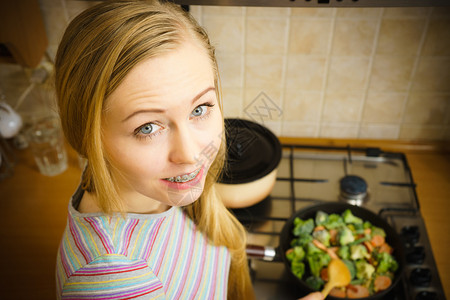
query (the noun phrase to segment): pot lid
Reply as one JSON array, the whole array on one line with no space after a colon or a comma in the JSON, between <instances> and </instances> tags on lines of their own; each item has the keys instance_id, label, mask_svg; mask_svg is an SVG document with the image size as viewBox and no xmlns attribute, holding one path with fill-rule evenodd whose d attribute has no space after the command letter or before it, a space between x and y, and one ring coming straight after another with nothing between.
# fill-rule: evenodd
<instances>
[{"instance_id":1,"label":"pot lid","mask_svg":"<svg viewBox=\"0 0 450 300\"><path fill-rule=\"evenodd\" d=\"M227 149L227 158L222 176L219 181L221 183L234 184L247 183L261 178L267 175L277 167L281 159L281 145L277 137L267 128L257 123L251 121L240 119L228 119L225 119L225 126Z\"/></svg>"}]
</instances>

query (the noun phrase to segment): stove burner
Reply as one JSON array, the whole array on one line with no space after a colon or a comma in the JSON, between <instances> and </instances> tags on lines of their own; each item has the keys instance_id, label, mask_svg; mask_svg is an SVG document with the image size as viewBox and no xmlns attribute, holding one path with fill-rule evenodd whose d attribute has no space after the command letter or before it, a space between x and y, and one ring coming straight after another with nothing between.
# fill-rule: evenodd
<instances>
[{"instance_id":1,"label":"stove burner","mask_svg":"<svg viewBox=\"0 0 450 300\"><path fill-rule=\"evenodd\" d=\"M346 175L345 177L341 178L340 183L340 192L339 199L342 201L347 202L351 204L359 206L368 201L368 195L367 191L368 187L366 181L362 178L358 176L354 175Z\"/></svg>"}]
</instances>

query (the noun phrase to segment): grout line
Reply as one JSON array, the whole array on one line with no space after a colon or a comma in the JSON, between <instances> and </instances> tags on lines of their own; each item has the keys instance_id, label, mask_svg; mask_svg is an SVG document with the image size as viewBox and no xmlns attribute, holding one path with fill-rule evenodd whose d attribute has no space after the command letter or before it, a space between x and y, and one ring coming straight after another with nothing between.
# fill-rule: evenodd
<instances>
[{"instance_id":1,"label":"grout line","mask_svg":"<svg viewBox=\"0 0 450 300\"><path fill-rule=\"evenodd\" d=\"M358 121L357 138L361 138L362 125L363 121L363 115L367 100L369 92L372 76L373 66L377 50L381 26L383 19L385 8L382 8L379 16L378 17L378 21L376 26L376 30L373 42L372 49L369 60L369 63L366 76L366 82L364 88L362 103L358 116Z\"/></svg>"},{"instance_id":2,"label":"grout line","mask_svg":"<svg viewBox=\"0 0 450 300\"><path fill-rule=\"evenodd\" d=\"M290 39L291 21L292 9L290 8L289 7L288 11L286 28L284 34L285 34L285 38L283 54L283 63L282 70L281 85L280 90L281 88L280 101L280 106L282 109L282 115L279 121L280 123L281 121L280 128L280 135L283 135L284 129L284 123L285 125L283 111L285 108L285 104L284 106L286 93L285 94L286 86L287 70L288 56L288 52Z\"/></svg>"},{"instance_id":3,"label":"grout line","mask_svg":"<svg viewBox=\"0 0 450 300\"><path fill-rule=\"evenodd\" d=\"M247 7L243 7L242 18L242 27L243 32L241 41L242 45L241 54L240 52L241 58L241 68L242 80L241 85L242 87L240 93L240 117L243 118L245 117L244 111L245 107L246 75L245 69L246 61L246 43L247 33L246 35L247 29Z\"/></svg>"},{"instance_id":4,"label":"grout line","mask_svg":"<svg viewBox=\"0 0 450 300\"><path fill-rule=\"evenodd\" d=\"M333 7L332 22L330 32L328 39L328 46L326 56L325 68L324 73L324 78L322 83L319 108L320 113L317 122L318 125L315 133L315 137L320 137L322 130L322 117L324 112L325 104L325 99L326 91L328 83L328 78L330 66L332 46L333 43L336 24L337 14L337 9Z\"/></svg>"},{"instance_id":5,"label":"grout line","mask_svg":"<svg viewBox=\"0 0 450 300\"><path fill-rule=\"evenodd\" d=\"M405 99L401 112L400 125L399 134L397 138L398 140L400 137L400 131L402 125L403 125L405 118L405 114L407 105L411 95L412 85L413 87L413 81L417 72L418 66L420 61L421 55L425 42L426 37L428 30L431 17L431 15L433 11L434 10L430 9L427 16L424 28L422 33L420 43L419 41L419 46L417 50L416 57L414 61L412 70L410 75L410 79L405 93L406 93Z\"/></svg>"}]
</instances>

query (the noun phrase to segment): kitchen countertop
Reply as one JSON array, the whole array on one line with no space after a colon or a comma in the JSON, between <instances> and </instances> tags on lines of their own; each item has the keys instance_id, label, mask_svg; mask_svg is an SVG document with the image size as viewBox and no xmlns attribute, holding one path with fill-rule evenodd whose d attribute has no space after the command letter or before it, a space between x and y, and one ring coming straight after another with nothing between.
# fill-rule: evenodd
<instances>
[{"instance_id":1,"label":"kitchen countertop","mask_svg":"<svg viewBox=\"0 0 450 300\"><path fill-rule=\"evenodd\" d=\"M28 150L16 150L17 161L14 175L0 182L0 262L1 266L0 283L0 290L4 299L55 299L55 278L54 274L56 255L60 238L65 227L68 201L78 184L81 172L75 152L68 147L69 167L63 174L53 177L47 177L40 174ZM386 141L305 139L281 139L283 143L295 143L324 145L378 146L385 151L401 151L406 153L417 188L418 196L441 279L447 299L450 299L450 259L448 255L450 246L450 224L448 220L450 215L450 157L448 144L405 143Z\"/></svg>"}]
</instances>

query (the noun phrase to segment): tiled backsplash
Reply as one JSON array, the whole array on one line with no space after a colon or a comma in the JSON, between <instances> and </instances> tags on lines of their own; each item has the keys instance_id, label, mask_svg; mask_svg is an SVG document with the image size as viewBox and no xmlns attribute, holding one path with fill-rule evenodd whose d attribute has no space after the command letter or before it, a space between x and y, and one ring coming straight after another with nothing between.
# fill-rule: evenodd
<instances>
[{"instance_id":1,"label":"tiled backsplash","mask_svg":"<svg viewBox=\"0 0 450 300\"><path fill-rule=\"evenodd\" d=\"M252 119L269 126L278 136L416 140L450 140L450 8L280 8L191 6L192 15L206 28L217 51L223 92L225 116ZM66 0L40 0L50 44L49 55L54 57L60 37L68 21L81 11L96 2Z\"/></svg>"}]
</instances>

